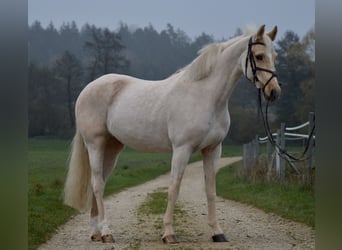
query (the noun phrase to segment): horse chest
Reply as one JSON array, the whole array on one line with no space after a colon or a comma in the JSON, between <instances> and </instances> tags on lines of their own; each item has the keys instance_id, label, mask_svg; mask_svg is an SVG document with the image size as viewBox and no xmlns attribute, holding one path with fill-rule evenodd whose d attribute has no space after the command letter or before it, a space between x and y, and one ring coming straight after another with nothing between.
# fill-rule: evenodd
<instances>
[{"instance_id":1,"label":"horse chest","mask_svg":"<svg viewBox=\"0 0 342 250\"><path fill-rule=\"evenodd\" d=\"M209 121L207 133L203 134L203 139L200 145L201 148L209 145L218 143L222 141L225 137L228 131L230 123L228 111L226 114L222 114L217 117L216 117Z\"/></svg>"},{"instance_id":2,"label":"horse chest","mask_svg":"<svg viewBox=\"0 0 342 250\"><path fill-rule=\"evenodd\" d=\"M176 119L171 120L171 124L169 124L169 134L171 142L175 146L179 146L188 144L196 150L204 148L207 146L219 143L223 140L226 135L228 131L230 121L228 111L227 109L223 109L218 112L215 112L211 110L201 111L199 109L192 114L195 114L187 119L183 116L181 120L174 118Z\"/></svg>"}]
</instances>

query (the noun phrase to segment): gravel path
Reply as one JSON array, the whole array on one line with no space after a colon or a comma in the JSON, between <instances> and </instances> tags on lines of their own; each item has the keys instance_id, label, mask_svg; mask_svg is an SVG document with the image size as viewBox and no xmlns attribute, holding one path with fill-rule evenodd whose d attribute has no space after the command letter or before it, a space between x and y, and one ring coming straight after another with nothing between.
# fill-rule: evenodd
<instances>
[{"instance_id":1,"label":"gravel path","mask_svg":"<svg viewBox=\"0 0 342 250\"><path fill-rule=\"evenodd\" d=\"M104 244L100 242L94 242L90 241L89 220L89 214L79 214L58 229L56 234L46 243L40 246L39 250L52 249L56 250L75 249L99 249L103 250L116 249L233 249L268 249L273 250L282 249L314 249L315 232L310 227L284 219L276 215L264 212L253 207L218 197L216 201L217 207L217 215L221 226L230 241L226 243L212 243L210 230L207 224L207 210L203 175L202 162L196 162L188 165L182 183L178 203L182 211L182 218L175 218L175 231L181 243L173 246L164 245L161 240L163 231L161 227L162 215L148 216L142 218L137 212L139 205L145 201L149 193L162 189L166 191L169 181L169 174L163 175L156 179L105 198L105 210L112 229L116 244ZM219 168L241 159L240 157L221 158Z\"/></svg>"}]
</instances>

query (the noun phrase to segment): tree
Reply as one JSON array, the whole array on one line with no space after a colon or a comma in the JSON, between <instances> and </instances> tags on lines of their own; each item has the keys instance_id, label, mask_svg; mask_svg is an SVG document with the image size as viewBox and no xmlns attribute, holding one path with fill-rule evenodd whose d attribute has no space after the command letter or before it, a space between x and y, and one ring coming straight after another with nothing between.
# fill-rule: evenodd
<instances>
[{"instance_id":1,"label":"tree","mask_svg":"<svg viewBox=\"0 0 342 250\"><path fill-rule=\"evenodd\" d=\"M196 37L194 42L192 42L191 46L195 51L196 52L202 48L206 45L207 45L214 42L214 38L212 36L208 35L207 34L202 32L200 36Z\"/></svg>"},{"instance_id":2,"label":"tree","mask_svg":"<svg viewBox=\"0 0 342 250\"><path fill-rule=\"evenodd\" d=\"M28 94L29 132L29 136L44 136L57 135L62 132L64 126L63 111L60 107L60 103L62 103L60 89L58 86L58 82L55 77L53 72L47 67L35 65L37 64L30 63L28 69Z\"/></svg>"},{"instance_id":3,"label":"tree","mask_svg":"<svg viewBox=\"0 0 342 250\"><path fill-rule=\"evenodd\" d=\"M84 52L82 47L84 42L79 31L75 21L73 21L69 23L63 23L59 29L59 34L60 38L59 38L61 46L60 47L59 55L63 54L66 51L68 51L75 55L78 58L83 59L84 55Z\"/></svg>"},{"instance_id":4,"label":"tree","mask_svg":"<svg viewBox=\"0 0 342 250\"><path fill-rule=\"evenodd\" d=\"M75 86L79 81L82 73L82 69L81 62L72 54L68 51L65 51L63 55L60 58L56 59L54 69L57 75L61 80L65 82L66 86L67 100L68 113L70 124L70 128L74 128L75 125L74 120L73 110L74 110L73 106L74 99L75 99L73 94L72 87L73 83Z\"/></svg>"},{"instance_id":5,"label":"tree","mask_svg":"<svg viewBox=\"0 0 342 250\"><path fill-rule=\"evenodd\" d=\"M300 89L302 93L302 97L297 107L298 111L298 118L302 121L306 121L308 118L308 113L315 110L315 97L314 93L315 81L315 33L312 28L302 39L303 49L306 53L308 57L308 64L309 70L308 77L300 83Z\"/></svg>"},{"instance_id":6,"label":"tree","mask_svg":"<svg viewBox=\"0 0 342 250\"><path fill-rule=\"evenodd\" d=\"M187 46L189 43L190 45L191 40L183 30L178 29L175 31L174 27L169 23L167 24L167 28L165 31L166 33L169 37L171 44L175 46L182 47Z\"/></svg>"},{"instance_id":7,"label":"tree","mask_svg":"<svg viewBox=\"0 0 342 250\"><path fill-rule=\"evenodd\" d=\"M122 51L125 47L121 43L121 37L114 32L111 32L108 28L102 29L92 26L90 31L91 33L91 41L86 41L84 46L86 50L88 50L91 55L93 59L90 62L90 67L91 73L90 77L92 81L98 74L106 74L110 72L119 71L119 72L127 69L129 65L129 61L121 54Z\"/></svg>"},{"instance_id":8,"label":"tree","mask_svg":"<svg viewBox=\"0 0 342 250\"><path fill-rule=\"evenodd\" d=\"M311 77L312 73L312 62L309 55L307 54L307 50L305 44L301 42L297 34L291 31L287 31L282 39L277 42L277 49L278 57L276 66L278 75L278 79L282 84L282 92L278 104L279 119L290 125L298 124L300 121L298 113L298 105L301 101L303 97L303 93L301 89L301 83Z\"/></svg>"}]
</instances>

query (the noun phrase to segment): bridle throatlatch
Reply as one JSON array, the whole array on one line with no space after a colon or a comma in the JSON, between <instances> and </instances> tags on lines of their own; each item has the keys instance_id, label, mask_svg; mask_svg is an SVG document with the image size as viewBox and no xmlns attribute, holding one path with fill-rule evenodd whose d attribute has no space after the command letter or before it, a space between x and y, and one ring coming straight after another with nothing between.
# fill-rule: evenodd
<instances>
[{"instance_id":1,"label":"bridle throatlatch","mask_svg":"<svg viewBox=\"0 0 342 250\"><path fill-rule=\"evenodd\" d=\"M272 71L268 69L256 66L256 64L252 51L252 46L255 45L261 45L265 46L265 43L256 41L254 42L252 41L252 37L249 39L248 48L245 64L245 77L250 81L255 84L257 83L255 82L260 82L257 76L257 71L262 71L270 73L271 75L270 77L264 85L263 83L262 91L265 96L265 89L266 87L274 77L277 77L276 71ZM253 79L249 79L247 74L248 62L250 62L250 66L253 74Z\"/></svg>"}]
</instances>

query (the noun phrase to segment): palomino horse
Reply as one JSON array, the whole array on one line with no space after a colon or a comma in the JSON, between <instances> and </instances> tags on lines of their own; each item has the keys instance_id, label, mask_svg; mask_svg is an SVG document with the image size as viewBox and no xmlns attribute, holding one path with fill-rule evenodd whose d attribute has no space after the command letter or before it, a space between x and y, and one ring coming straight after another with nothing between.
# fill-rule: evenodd
<instances>
[{"instance_id":1,"label":"palomino horse","mask_svg":"<svg viewBox=\"0 0 342 250\"><path fill-rule=\"evenodd\" d=\"M216 193L215 186L216 164L221 154L221 144L227 133L230 125L230 119L228 111L228 100L237 81L243 74L263 91L264 98L274 101L280 92L274 65L276 54L272 44L277 32L276 25L270 33L265 33L265 24L255 32L250 32L222 43L215 43L207 46L201 50L199 56L191 63L166 79L158 81L147 81L124 75L112 74L105 75L88 84L78 97L75 108L77 129L73 142L65 188L64 203L83 212L91 207L90 222L92 233L91 239L95 241L114 242L105 214L103 200L104 187L108 176L115 167L119 154L126 145L132 148L146 152L172 152L171 172L167 208L163 219L164 229L163 241L167 243L178 243L173 227L173 214L183 174L190 156L194 152L200 150L202 154L205 177L205 188L208 206L208 222L212 232L213 241L227 241L217 221L215 201Z\"/></svg>"}]
</instances>

